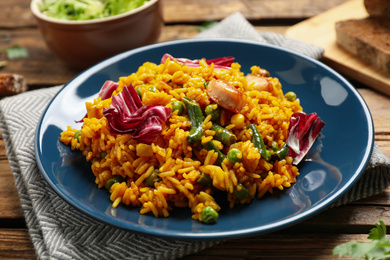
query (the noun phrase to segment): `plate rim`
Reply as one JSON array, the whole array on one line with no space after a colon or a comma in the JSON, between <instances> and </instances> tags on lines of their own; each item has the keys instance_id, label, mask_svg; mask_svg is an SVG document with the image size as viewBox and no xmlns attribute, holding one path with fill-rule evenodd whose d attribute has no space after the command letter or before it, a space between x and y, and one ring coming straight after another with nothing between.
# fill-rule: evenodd
<instances>
[{"instance_id":1,"label":"plate rim","mask_svg":"<svg viewBox=\"0 0 390 260\"><path fill-rule=\"evenodd\" d=\"M370 110L362 96L349 81L336 71L320 61L293 50L270 44L249 40L225 38L196 38L170 41L152 44L127 51L116 55L102 61L84 70L62 86L52 98L44 110L39 120L35 131L34 146L34 152L38 167L42 175L59 197L75 208L80 212L104 224L116 227L120 229L150 235L156 235L162 237L192 240L204 239L203 240L227 239L251 236L273 232L299 223L325 210L334 202L347 192L356 183L363 173L368 163L374 147L374 138L375 134L373 120ZM352 92L359 102L362 107L367 120L368 132L367 146L363 158L354 174L352 174L350 179L332 195L320 201L315 205L293 216L268 224L240 230L212 233L189 233L187 232L173 233L151 227L146 227L134 224L120 225L123 222L113 218L113 222L109 222L104 219L93 214L73 201L60 189L54 183L44 169L40 156L39 141L42 123L52 104L59 95L65 90L67 86L80 79L80 77L85 78L92 75L108 65L113 64L121 60L134 54L143 52L147 50L166 46L191 43L195 43L200 42L206 43L211 42L224 43L229 42L243 44L257 45L268 48L276 49L280 51L285 52L309 61L328 71L339 80L343 82L343 88L347 87Z\"/></svg>"}]
</instances>

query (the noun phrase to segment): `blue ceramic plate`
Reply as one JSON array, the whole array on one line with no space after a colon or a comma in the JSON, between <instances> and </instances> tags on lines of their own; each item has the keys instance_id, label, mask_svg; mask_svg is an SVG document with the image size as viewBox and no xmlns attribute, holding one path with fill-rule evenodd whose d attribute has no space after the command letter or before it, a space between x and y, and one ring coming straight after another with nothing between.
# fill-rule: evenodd
<instances>
[{"instance_id":1,"label":"blue ceramic plate","mask_svg":"<svg viewBox=\"0 0 390 260\"><path fill-rule=\"evenodd\" d=\"M220 239L233 238L269 232L295 224L318 213L334 202L354 184L364 170L372 151L374 133L372 119L365 103L354 87L334 71L321 63L296 53L273 46L248 41L219 39L217 40L186 40L157 44L129 51L106 60L86 70L65 85L53 99L44 113L36 131L36 157L40 170L53 189L66 201L82 212L102 222L124 229L151 235L189 239ZM159 63L164 53L171 53L174 57L203 58L210 59L225 56L234 56L242 66L242 71L249 74L251 65L258 65L268 70L273 77L279 78L285 92L294 91L300 99L306 113L316 112L326 124L321 134L305 159L299 166L301 174L294 185L282 192L266 196L260 200L254 199L251 204L229 209L227 204L223 202L218 223L213 225L206 225L191 219L191 211L187 208L173 210L169 218L156 218L151 215L139 215L139 208L130 208L122 206L112 210L108 190L98 189L89 165L79 152L73 152L59 141L59 134L69 125L76 128L81 126L74 121L81 119L85 113L85 102L90 101L96 96L103 83L108 79L116 81L122 76L128 76L146 61Z\"/></svg>"}]
</instances>

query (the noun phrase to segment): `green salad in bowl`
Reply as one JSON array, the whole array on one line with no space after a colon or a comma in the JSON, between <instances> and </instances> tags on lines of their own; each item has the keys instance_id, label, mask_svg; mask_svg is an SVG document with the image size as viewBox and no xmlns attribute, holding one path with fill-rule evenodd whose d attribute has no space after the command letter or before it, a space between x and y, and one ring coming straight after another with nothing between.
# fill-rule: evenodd
<instances>
[{"instance_id":1,"label":"green salad in bowl","mask_svg":"<svg viewBox=\"0 0 390 260\"><path fill-rule=\"evenodd\" d=\"M59 19L68 20L88 20L100 18L103 18L120 14L130 11L139 7L140 7L150 0L43 0L40 4L40 11L44 14L50 17Z\"/></svg>"}]
</instances>

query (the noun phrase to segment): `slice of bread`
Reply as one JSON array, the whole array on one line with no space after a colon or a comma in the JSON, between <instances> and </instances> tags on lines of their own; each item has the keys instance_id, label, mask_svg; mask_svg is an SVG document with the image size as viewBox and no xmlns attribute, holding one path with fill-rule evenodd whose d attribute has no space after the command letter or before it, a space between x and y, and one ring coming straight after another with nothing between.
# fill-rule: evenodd
<instances>
[{"instance_id":1,"label":"slice of bread","mask_svg":"<svg viewBox=\"0 0 390 260\"><path fill-rule=\"evenodd\" d=\"M27 86L26 81L23 76L15 74L0 74L0 97L10 96L13 95L21 93L27 91Z\"/></svg>"},{"instance_id":2,"label":"slice of bread","mask_svg":"<svg viewBox=\"0 0 390 260\"><path fill-rule=\"evenodd\" d=\"M383 71L390 73L390 19L383 17L373 17L371 16L364 19L355 19L340 21L335 24L337 43L346 50Z\"/></svg>"},{"instance_id":3,"label":"slice of bread","mask_svg":"<svg viewBox=\"0 0 390 260\"><path fill-rule=\"evenodd\" d=\"M381 16L385 17L390 18L390 0L364 0L364 4L365 8L370 16Z\"/></svg>"}]
</instances>

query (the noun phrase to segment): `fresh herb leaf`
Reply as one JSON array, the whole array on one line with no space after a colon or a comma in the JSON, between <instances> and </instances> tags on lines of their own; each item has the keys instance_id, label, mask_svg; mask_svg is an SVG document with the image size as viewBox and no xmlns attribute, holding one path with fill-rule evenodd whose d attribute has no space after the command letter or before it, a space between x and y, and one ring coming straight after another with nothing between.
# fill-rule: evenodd
<instances>
[{"instance_id":1,"label":"fresh herb leaf","mask_svg":"<svg viewBox=\"0 0 390 260\"><path fill-rule=\"evenodd\" d=\"M7 55L8 59L12 59L27 58L29 55L27 49L17 45L15 45L11 47L5 50L5 51Z\"/></svg>"},{"instance_id":2,"label":"fresh herb leaf","mask_svg":"<svg viewBox=\"0 0 390 260\"><path fill-rule=\"evenodd\" d=\"M369 234L368 239L376 240L380 240L385 238L386 232L386 226L382 220L378 221L380 222L379 224L377 223L375 224L376 228L371 229Z\"/></svg>"},{"instance_id":3,"label":"fresh herb leaf","mask_svg":"<svg viewBox=\"0 0 390 260\"><path fill-rule=\"evenodd\" d=\"M202 32L211 28L217 24L219 23L216 21L207 21L203 23L198 27L199 32Z\"/></svg>"},{"instance_id":4,"label":"fresh herb leaf","mask_svg":"<svg viewBox=\"0 0 390 260\"><path fill-rule=\"evenodd\" d=\"M379 220L379 223L375 224L375 228L371 229L368 238L372 240L369 242L359 242L353 241L342 244L335 247L333 251L333 255L337 255L341 257L345 256L349 256L355 258L361 258L369 260L375 260L390 259L390 239L385 237L386 233L386 226L382 220Z\"/></svg>"}]
</instances>

